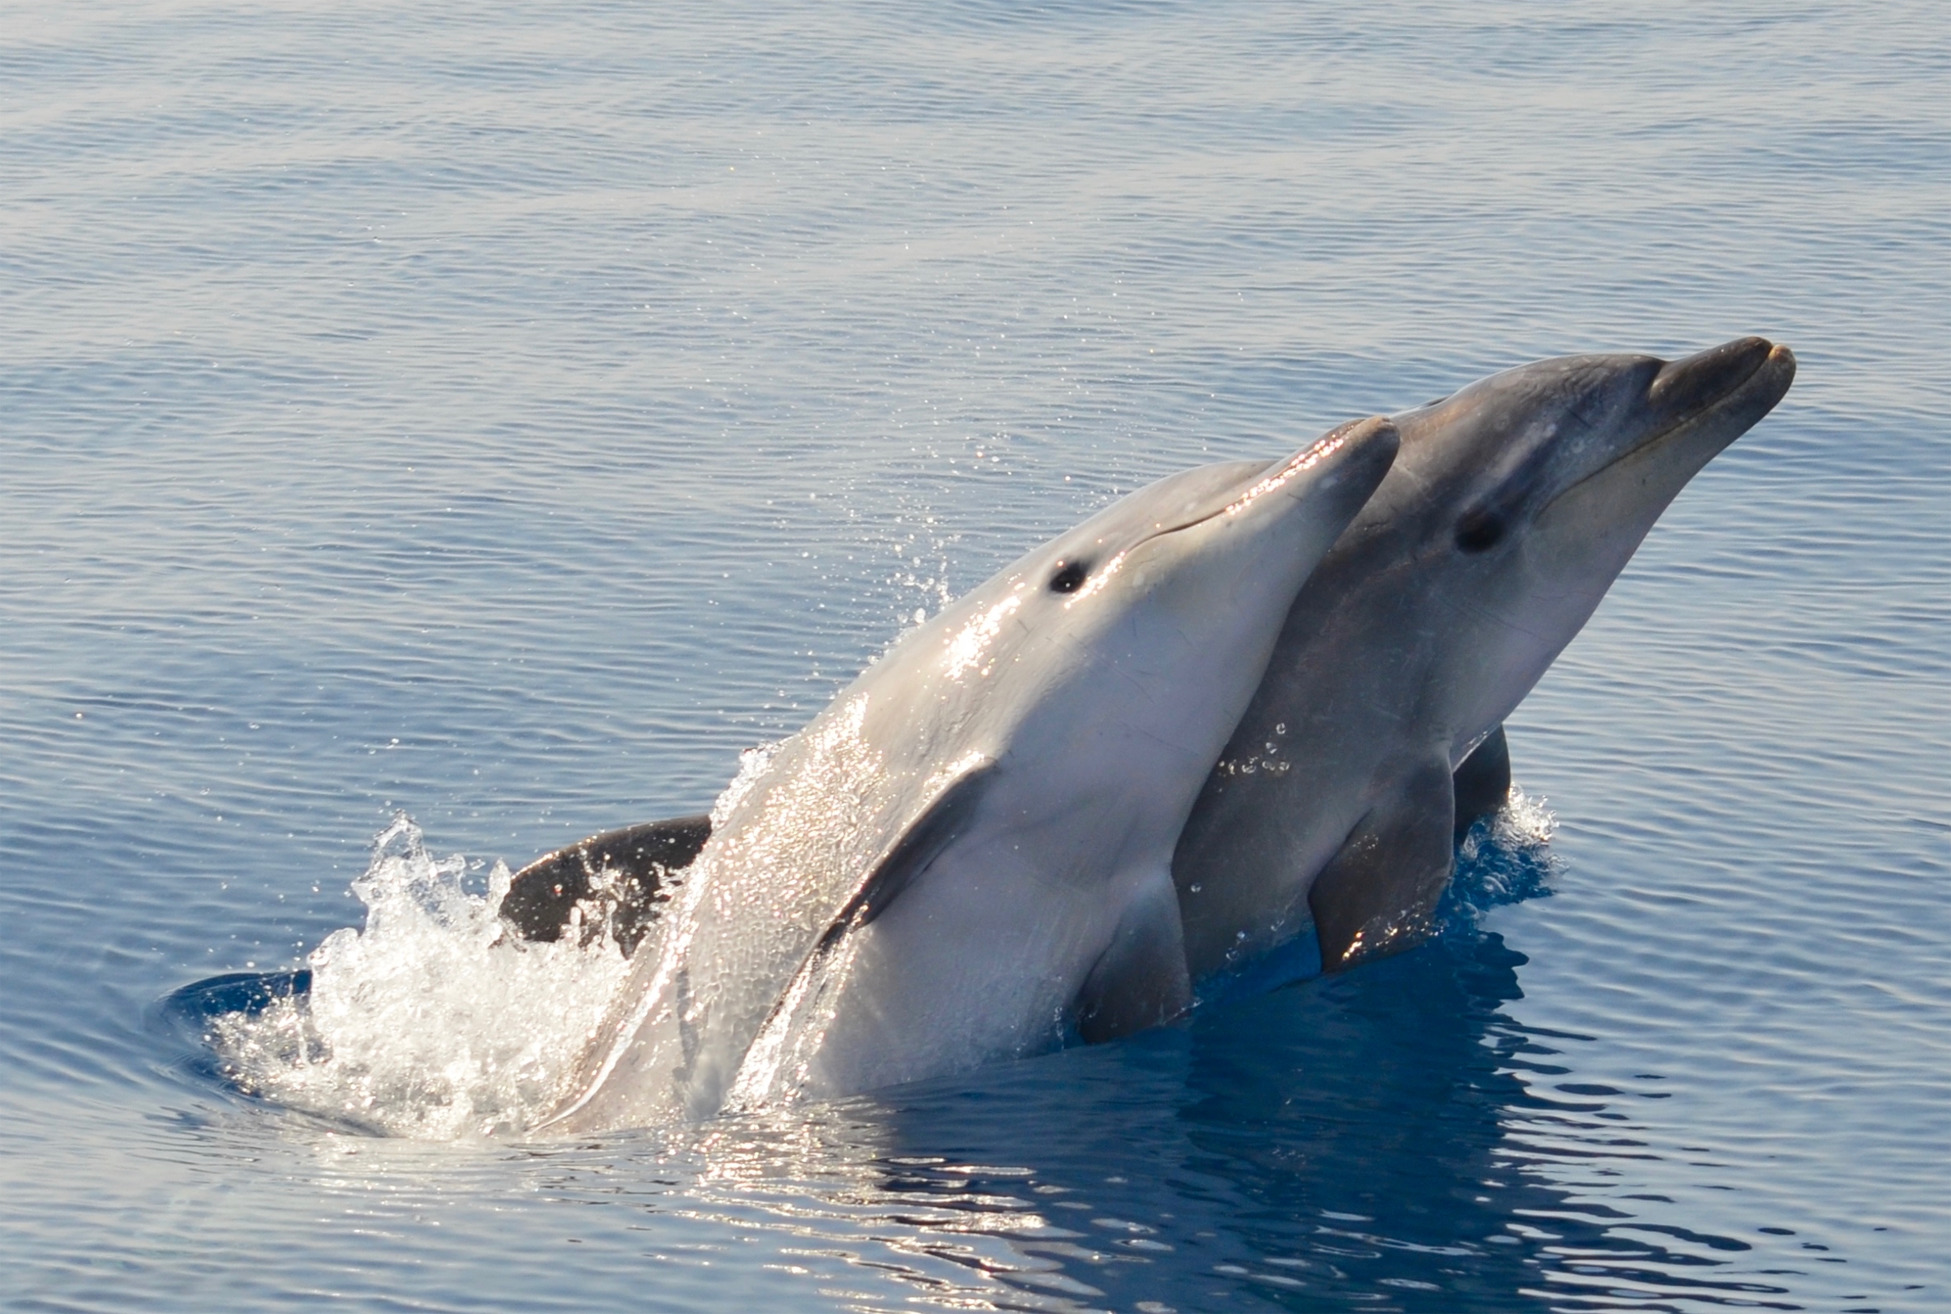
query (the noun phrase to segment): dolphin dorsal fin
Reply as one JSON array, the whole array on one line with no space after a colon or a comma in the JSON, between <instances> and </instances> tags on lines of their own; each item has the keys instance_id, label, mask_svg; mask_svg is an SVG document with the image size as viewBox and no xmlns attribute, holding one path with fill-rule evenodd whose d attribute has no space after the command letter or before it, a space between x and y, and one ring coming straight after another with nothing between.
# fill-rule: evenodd
<instances>
[{"instance_id":1,"label":"dolphin dorsal fin","mask_svg":"<svg viewBox=\"0 0 1951 1314\"><path fill-rule=\"evenodd\" d=\"M526 941L555 941L564 933L579 903L588 915L580 927L580 940L586 944L608 926L626 956L632 953L669 897L674 877L694 861L711 833L710 815L698 814L639 824L600 833L537 858L513 874L498 911L501 919Z\"/></svg>"}]
</instances>

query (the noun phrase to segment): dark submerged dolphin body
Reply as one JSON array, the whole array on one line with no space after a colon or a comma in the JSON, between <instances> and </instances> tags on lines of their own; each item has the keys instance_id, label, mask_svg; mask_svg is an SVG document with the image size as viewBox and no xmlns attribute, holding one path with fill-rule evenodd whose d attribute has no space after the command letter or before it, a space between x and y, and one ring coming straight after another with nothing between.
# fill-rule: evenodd
<instances>
[{"instance_id":1,"label":"dark submerged dolphin body","mask_svg":"<svg viewBox=\"0 0 1951 1314\"><path fill-rule=\"evenodd\" d=\"M1173 863L1192 978L1229 969L1312 928L1329 971L1416 944L1451 873L1455 842L1475 812L1500 804L1510 776L1501 724L1585 623L1656 520L1697 471L1776 406L1794 378L1792 353L1759 338L1743 338L1671 363L1648 356L1590 355L1550 359L1500 373L1396 418L1403 447L1389 476L1298 595L1266 675L1181 834Z\"/></svg>"}]
</instances>

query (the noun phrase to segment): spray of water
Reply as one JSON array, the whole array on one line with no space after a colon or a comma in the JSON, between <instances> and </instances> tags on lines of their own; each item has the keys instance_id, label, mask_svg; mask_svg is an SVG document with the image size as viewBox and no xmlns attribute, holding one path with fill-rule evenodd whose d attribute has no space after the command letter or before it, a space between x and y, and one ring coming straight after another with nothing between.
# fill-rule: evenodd
<instances>
[{"instance_id":1,"label":"spray of water","mask_svg":"<svg viewBox=\"0 0 1951 1314\"><path fill-rule=\"evenodd\" d=\"M1492 816L1475 824L1458 849L1454 875L1437 914L1438 934L1475 936L1484 914L1493 908L1551 895L1550 880L1557 871L1557 861L1548 846L1558 822L1543 798L1528 795L1514 786L1504 807Z\"/></svg>"},{"instance_id":2,"label":"spray of water","mask_svg":"<svg viewBox=\"0 0 1951 1314\"><path fill-rule=\"evenodd\" d=\"M419 829L403 815L378 837L371 866L351 887L367 908L365 927L336 930L309 957L313 980L309 995L279 1000L257 1014L235 1013L213 1020L211 1040L226 1074L247 1090L291 1107L392 1134L437 1140L520 1133L551 1110L625 974L628 962L606 930L584 944L574 935L555 943L528 943L513 935L497 915L510 873L497 863L484 896L464 888L465 858L436 859L427 852Z\"/></svg>"},{"instance_id":3,"label":"spray of water","mask_svg":"<svg viewBox=\"0 0 1951 1314\"><path fill-rule=\"evenodd\" d=\"M372 864L351 888L367 907L364 928L336 930L310 956L311 992L280 998L258 1012L230 1012L211 1020L209 1039L226 1074L242 1088L288 1106L385 1134L440 1140L521 1134L557 1110L628 972L627 960L606 928L550 943L522 941L498 917L510 873L497 863L483 895L466 888L467 860L429 855L419 829L403 815L377 837ZM1547 846L1556 820L1542 802L1514 790L1506 808L1474 829L1459 851L1456 877L1437 917L1441 935L1474 935L1481 916L1493 907L1547 894L1553 863ZM806 999L791 999L743 1063L730 1100L733 1108L754 1109L793 1099L807 1055L830 1019L826 991L834 972L804 982ZM777 745L749 751L714 811L719 822L766 772ZM1259 993L1275 984L1264 965L1218 994ZM637 951L660 955L667 947L654 932ZM1287 973L1301 977L1319 970L1317 963ZM832 966L844 976L844 953Z\"/></svg>"}]
</instances>

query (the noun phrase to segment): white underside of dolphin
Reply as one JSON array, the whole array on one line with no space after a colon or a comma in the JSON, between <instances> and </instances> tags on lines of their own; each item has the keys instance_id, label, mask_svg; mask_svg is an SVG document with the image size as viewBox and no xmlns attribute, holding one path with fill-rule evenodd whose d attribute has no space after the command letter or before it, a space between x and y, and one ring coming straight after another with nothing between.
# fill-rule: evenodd
<instances>
[{"instance_id":1,"label":"white underside of dolphin","mask_svg":"<svg viewBox=\"0 0 1951 1314\"><path fill-rule=\"evenodd\" d=\"M594 1038L553 1125L575 1131L707 1116L727 1107L857 1091L1056 1047L1070 1031L1100 1038L1152 1024L1185 1008L1190 993L1170 857L1187 814L1261 677L1295 592L1385 475L1398 445L1393 426L1379 418L1343 427L1284 461L1205 467L1151 485L1028 555L901 640L719 804L710 839L634 955L631 978Z\"/></svg>"}]
</instances>

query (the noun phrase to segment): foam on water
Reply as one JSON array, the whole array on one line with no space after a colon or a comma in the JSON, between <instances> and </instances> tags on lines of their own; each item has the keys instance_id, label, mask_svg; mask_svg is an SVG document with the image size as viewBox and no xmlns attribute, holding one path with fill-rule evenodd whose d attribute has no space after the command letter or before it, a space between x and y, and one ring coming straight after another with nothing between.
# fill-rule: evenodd
<instances>
[{"instance_id":1,"label":"foam on water","mask_svg":"<svg viewBox=\"0 0 1951 1314\"><path fill-rule=\"evenodd\" d=\"M429 1140L520 1133L553 1107L628 966L606 927L586 945L573 935L549 944L518 939L497 915L510 878L506 866L497 862L482 895L466 889L467 860L459 855L439 860L428 853L418 826L403 815L377 837L371 866L351 887L367 908L364 928L336 930L310 954L311 993L278 1000L257 1014L235 1013L214 1020L210 1038L225 1072L243 1088L288 1106L392 1134Z\"/></svg>"},{"instance_id":2,"label":"foam on water","mask_svg":"<svg viewBox=\"0 0 1951 1314\"><path fill-rule=\"evenodd\" d=\"M1512 786L1503 808L1473 826L1457 849L1455 873L1439 913L1439 935L1475 929L1484 913L1493 908L1551 894L1548 882L1557 865L1549 846L1559 823L1545 800Z\"/></svg>"},{"instance_id":3,"label":"foam on water","mask_svg":"<svg viewBox=\"0 0 1951 1314\"><path fill-rule=\"evenodd\" d=\"M283 1105L391 1135L437 1140L522 1134L559 1108L630 967L607 922L592 922L594 934L566 934L553 943L523 940L499 915L511 878L505 863L495 862L482 893L468 889L469 860L461 854L439 859L428 852L421 829L403 813L376 837L371 865L350 887L366 907L365 926L334 931L309 954L311 988L277 998L261 1009L224 1013L211 1020L206 1036L225 1075L245 1090ZM716 826L767 771L779 746L774 742L741 753L740 770L713 805ZM653 930L639 952L664 954L672 948ZM572 926L601 913L579 905L571 914Z\"/></svg>"},{"instance_id":4,"label":"foam on water","mask_svg":"<svg viewBox=\"0 0 1951 1314\"><path fill-rule=\"evenodd\" d=\"M403 814L376 837L372 863L351 889L367 906L364 928L335 930L309 956L311 990L277 998L260 1010L226 1013L211 1021L208 1038L226 1075L247 1091L284 1105L390 1135L441 1140L521 1134L546 1119L572 1092L567 1087L628 974L628 962L605 925L591 938L567 934L556 942L522 941L498 916L510 879L506 865L495 863L482 894L468 890L466 857L434 858L415 823ZM1547 893L1552 862L1547 845L1557 822L1543 802L1514 789L1504 810L1472 830L1459 852L1456 878L1439 917L1439 934L1473 936L1485 910ZM845 975L850 955L842 952L829 969L807 979L743 1061L729 1104L740 1113L796 1101L806 1059L831 1021L831 983ZM1319 972L1309 935L1202 994L1210 1002L1256 994ZM768 769L776 744L748 751L713 812L718 822ZM653 934L641 951L664 954L673 948Z\"/></svg>"}]
</instances>

